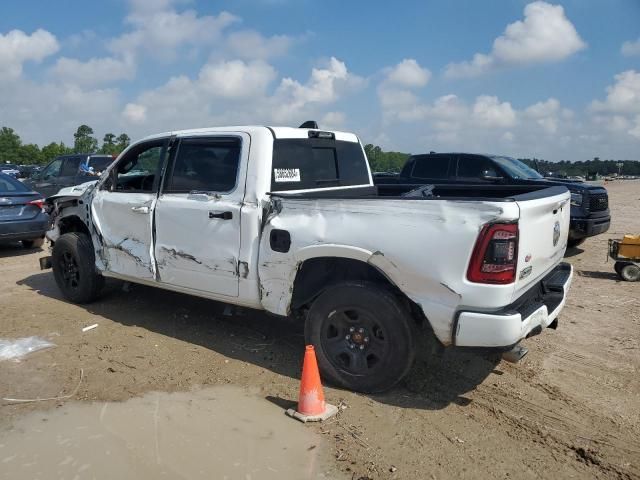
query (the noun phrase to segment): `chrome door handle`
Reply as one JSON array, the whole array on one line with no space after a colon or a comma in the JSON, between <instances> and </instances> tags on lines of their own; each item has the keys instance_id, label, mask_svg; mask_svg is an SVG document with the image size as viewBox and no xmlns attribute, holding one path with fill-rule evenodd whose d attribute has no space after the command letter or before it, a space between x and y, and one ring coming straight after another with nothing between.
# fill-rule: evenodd
<instances>
[{"instance_id":1,"label":"chrome door handle","mask_svg":"<svg viewBox=\"0 0 640 480\"><path fill-rule=\"evenodd\" d=\"M150 210L148 206L136 206L131 208L131 210L135 213L144 214L148 214Z\"/></svg>"}]
</instances>

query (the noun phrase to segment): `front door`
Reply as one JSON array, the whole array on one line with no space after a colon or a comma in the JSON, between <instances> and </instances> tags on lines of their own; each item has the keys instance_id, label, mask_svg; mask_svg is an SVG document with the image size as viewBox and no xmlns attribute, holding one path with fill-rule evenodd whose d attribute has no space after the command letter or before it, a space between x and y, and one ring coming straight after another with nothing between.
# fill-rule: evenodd
<instances>
[{"instance_id":1,"label":"front door","mask_svg":"<svg viewBox=\"0 0 640 480\"><path fill-rule=\"evenodd\" d=\"M64 157L58 157L48 164L34 179L31 183L32 189L37 192L46 197L56 194L58 190L57 186L57 182L62 165L63 165Z\"/></svg>"},{"instance_id":2,"label":"front door","mask_svg":"<svg viewBox=\"0 0 640 480\"><path fill-rule=\"evenodd\" d=\"M162 163L165 155L167 139L159 139L135 145L118 161L107 180L101 183L92 203L92 213L93 223L100 233L102 241L100 256L106 271L139 279L155 280L155 263L152 256L153 228L153 213L156 201Z\"/></svg>"},{"instance_id":3,"label":"front door","mask_svg":"<svg viewBox=\"0 0 640 480\"><path fill-rule=\"evenodd\" d=\"M240 180L241 165L247 164L249 137L242 134L227 134L219 136L181 138L169 164L165 181L155 211L156 240L155 251L159 280L170 285L226 296L237 297L239 288L240 216L244 193L244 181Z\"/></svg>"}]
</instances>

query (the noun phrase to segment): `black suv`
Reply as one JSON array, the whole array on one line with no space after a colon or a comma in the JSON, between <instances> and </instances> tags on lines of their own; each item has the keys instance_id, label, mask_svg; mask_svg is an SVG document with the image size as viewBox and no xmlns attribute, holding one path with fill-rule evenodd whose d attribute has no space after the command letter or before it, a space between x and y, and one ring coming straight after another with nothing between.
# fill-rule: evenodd
<instances>
[{"instance_id":1,"label":"black suv","mask_svg":"<svg viewBox=\"0 0 640 480\"><path fill-rule=\"evenodd\" d=\"M24 183L34 190L46 197L56 194L61 189L66 187L73 186L93 180L114 161L114 157L110 155L88 154L75 154L71 155L65 155L57 157L53 160L39 172L33 174L30 179L24 181Z\"/></svg>"},{"instance_id":2,"label":"black suv","mask_svg":"<svg viewBox=\"0 0 640 480\"><path fill-rule=\"evenodd\" d=\"M608 194L604 187L590 184L577 180L554 178L545 178L536 171L520 161L510 157L495 155L485 155L462 153L430 153L410 156L399 175L374 174L374 181L381 195L393 195L407 190L407 185L442 184L483 184L516 185L528 184L565 186L571 191L571 220L569 236L569 246L574 247L580 244L588 237L606 232L610 225L610 215L608 205Z\"/></svg>"}]
</instances>

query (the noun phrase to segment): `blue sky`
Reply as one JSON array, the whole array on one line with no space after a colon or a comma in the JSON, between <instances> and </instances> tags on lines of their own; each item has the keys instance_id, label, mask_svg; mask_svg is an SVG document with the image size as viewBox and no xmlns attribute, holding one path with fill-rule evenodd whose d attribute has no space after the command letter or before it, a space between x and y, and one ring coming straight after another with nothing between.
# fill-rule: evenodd
<instances>
[{"instance_id":1,"label":"blue sky","mask_svg":"<svg viewBox=\"0 0 640 480\"><path fill-rule=\"evenodd\" d=\"M492 0L378 2L287 0L118 0L57 2L29 0L4 0L0 26L0 124L13 127L28 142L71 141L76 125L88 123L100 138L105 132L127 132L134 138L165 130L240 123L296 125L311 117L327 128L340 128L357 132L363 141L402 151L488 151L518 156L577 160L595 157L640 159L640 2L636 0L565 0L560 2Z\"/></svg>"}]
</instances>

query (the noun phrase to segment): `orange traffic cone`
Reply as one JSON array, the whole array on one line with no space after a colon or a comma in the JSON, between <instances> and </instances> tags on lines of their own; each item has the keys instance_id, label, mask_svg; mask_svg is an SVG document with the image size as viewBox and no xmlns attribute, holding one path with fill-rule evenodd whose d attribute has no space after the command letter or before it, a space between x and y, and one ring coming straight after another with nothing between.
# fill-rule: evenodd
<instances>
[{"instance_id":1,"label":"orange traffic cone","mask_svg":"<svg viewBox=\"0 0 640 480\"><path fill-rule=\"evenodd\" d=\"M338 410L335 406L325 403L314 347L311 345L307 345L305 350L298 406L297 410L291 409L286 411L287 415L291 416L303 422L319 421L323 421L336 414Z\"/></svg>"}]
</instances>

